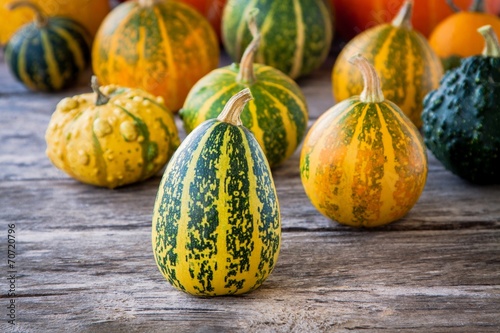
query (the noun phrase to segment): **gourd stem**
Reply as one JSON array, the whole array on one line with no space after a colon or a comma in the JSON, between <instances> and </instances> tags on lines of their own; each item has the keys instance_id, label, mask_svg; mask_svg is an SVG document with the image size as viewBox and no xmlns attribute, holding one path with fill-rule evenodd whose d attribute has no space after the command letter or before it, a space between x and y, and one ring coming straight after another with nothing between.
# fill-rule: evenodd
<instances>
[{"instance_id":1,"label":"gourd stem","mask_svg":"<svg viewBox=\"0 0 500 333\"><path fill-rule=\"evenodd\" d=\"M110 99L109 97L102 93L99 86L97 77L96 76L92 76L91 79L91 87L94 92L97 96L95 104L97 106L103 105L108 103Z\"/></svg>"},{"instance_id":2,"label":"gourd stem","mask_svg":"<svg viewBox=\"0 0 500 333\"><path fill-rule=\"evenodd\" d=\"M242 125L242 122L240 116L247 102L253 99L252 95L249 88L246 88L236 94L229 99L224 108L217 118L220 121L229 123L238 126Z\"/></svg>"},{"instance_id":3,"label":"gourd stem","mask_svg":"<svg viewBox=\"0 0 500 333\"><path fill-rule=\"evenodd\" d=\"M483 51L483 55L487 57L500 57L500 44L496 35L491 25L488 25L478 28L478 32L482 35L485 40L485 47Z\"/></svg>"},{"instance_id":4,"label":"gourd stem","mask_svg":"<svg viewBox=\"0 0 500 333\"><path fill-rule=\"evenodd\" d=\"M364 88L360 96L360 100L365 103L379 103L385 100L381 87L381 82L379 77L375 69L368 61L368 60L359 54L354 56L349 59L349 62L357 66L361 73L363 77L364 83Z\"/></svg>"},{"instance_id":5,"label":"gourd stem","mask_svg":"<svg viewBox=\"0 0 500 333\"><path fill-rule=\"evenodd\" d=\"M402 7L400 9L398 13L392 21L392 25L396 27L404 27L410 29L412 28L411 17L412 19L413 9L413 0L406 0Z\"/></svg>"},{"instance_id":6,"label":"gourd stem","mask_svg":"<svg viewBox=\"0 0 500 333\"><path fill-rule=\"evenodd\" d=\"M485 13L485 4L484 0L474 0L469 8L469 11L472 12Z\"/></svg>"},{"instance_id":7,"label":"gourd stem","mask_svg":"<svg viewBox=\"0 0 500 333\"><path fill-rule=\"evenodd\" d=\"M451 9L455 12L461 12L462 10L455 4L453 0L446 0L446 2Z\"/></svg>"},{"instance_id":8,"label":"gourd stem","mask_svg":"<svg viewBox=\"0 0 500 333\"><path fill-rule=\"evenodd\" d=\"M35 24L38 28L45 27L48 23L48 19L41 8L37 5L31 2L27 1L20 1L18 2L10 3L6 6L8 10L14 10L18 8L19 7L28 7L34 11L35 15L35 21L34 19Z\"/></svg>"},{"instance_id":9,"label":"gourd stem","mask_svg":"<svg viewBox=\"0 0 500 333\"><path fill-rule=\"evenodd\" d=\"M240 64L240 69L239 73L237 77L237 81L243 83L252 84L256 79L253 68L254 64L255 53L257 52L260 43L261 37L258 28L256 20L256 16L259 10L255 8L249 14L247 21L248 26L253 38L251 42L247 47L241 59Z\"/></svg>"},{"instance_id":10,"label":"gourd stem","mask_svg":"<svg viewBox=\"0 0 500 333\"><path fill-rule=\"evenodd\" d=\"M151 7L155 5L158 1L159 0L138 0L139 6L144 8L147 7Z\"/></svg>"}]
</instances>

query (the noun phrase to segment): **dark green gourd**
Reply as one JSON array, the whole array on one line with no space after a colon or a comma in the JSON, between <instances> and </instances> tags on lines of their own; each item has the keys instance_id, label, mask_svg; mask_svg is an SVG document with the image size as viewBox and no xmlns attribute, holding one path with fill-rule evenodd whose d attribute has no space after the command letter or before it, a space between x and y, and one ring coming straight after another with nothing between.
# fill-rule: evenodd
<instances>
[{"instance_id":1,"label":"dark green gourd","mask_svg":"<svg viewBox=\"0 0 500 333\"><path fill-rule=\"evenodd\" d=\"M424 101L424 110L422 116L425 143L435 156L449 170L461 177L473 183L486 184L500 183L500 45L496 36L491 27L485 26L478 30L486 40L486 46L483 55L466 58L462 61L461 66L448 72L441 81L440 87L427 95Z\"/></svg>"},{"instance_id":2,"label":"dark green gourd","mask_svg":"<svg viewBox=\"0 0 500 333\"><path fill-rule=\"evenodd\" d=\"M77 22L69 18L54 16L48 18L36 4L28 1L18 1L8 5L9 9L14 10L20 7L30 7L35 13L34 23L26 24L15 33L5 47L5 62L16 79L32 90L43 91L57 91L77 83L78 79L90 62L90 34Z\"/></svg>"}]
</instances>

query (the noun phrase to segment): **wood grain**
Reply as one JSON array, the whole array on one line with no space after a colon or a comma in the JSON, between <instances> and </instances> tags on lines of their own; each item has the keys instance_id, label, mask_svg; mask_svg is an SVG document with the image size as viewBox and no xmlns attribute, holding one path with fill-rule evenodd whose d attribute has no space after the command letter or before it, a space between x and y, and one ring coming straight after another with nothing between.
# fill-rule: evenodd
<instances>
[{"instance_id":1,"label":"wood grain","mask_svg":"<svg viewBox=\"0 0 500 333\"><path fill-rule=\"evenodd\" d=\"M17 324L14 328L7 324L6 311L0 311L0 331L33 332L392 332L499 332L500 321L500 186L474 186L447 172L433 156L429 154L430 171L426 187L418 203L405 218L387 226L370 230L345 227L327 219L317 212L305 195L299 176L299 151L283 165L273 170L283 217L283 241L279 260L274 272L261 288L251 293L237 297L197 298L181 293L169 285L155 266L150 242L152 209L161 174L145 182L113 190L97 188L79 183L53 167L45 155L45 130L57 102L64 97L89 91L86 83L90 73L75 88L54 94L32 93L13 81L4 64L0 63L0 215L2 244L6 244L7 224L16 223L18 275L17 284ZM330 77L332 58L311 76L299 81L308 102L312 124L332 103ZM7 305L6 284L2 283L1 309ZM6 246L2 245L0 261L6 263ZM181 122L177 116L176 121L183 137Z\"/></svg>"}]
</instances>

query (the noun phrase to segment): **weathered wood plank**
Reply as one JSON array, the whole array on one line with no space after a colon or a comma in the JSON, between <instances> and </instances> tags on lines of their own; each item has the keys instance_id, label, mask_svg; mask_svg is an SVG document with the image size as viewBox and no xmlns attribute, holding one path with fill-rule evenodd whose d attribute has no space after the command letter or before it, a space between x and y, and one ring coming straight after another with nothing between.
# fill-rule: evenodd
<instances>
[{"instance_id":1,"label":"weathered wood plank","mask_svg":"<svg viewBox=\"0 0 500 333\"><path fill-rule=\"evenodd\" d=\"M2 207L8 207L0 216L1 221L15 221L19 228L19 257L22 286L20 295L39 295L22 297L18 304L27 312L18 314L34 320L41 316L55 327L82 329L82 323L91 323L90 331L128 330L132 324L139 330L158 331L166 325L182 332L209 326L215 332L233 331L239 328L254 329L258 331L295 331L331 329L396 329L409 328L441 331L445 327L456 329L459 318L464 332L478 329L479 321L495 327L499 293L498 283L500 240L498 211L483 212L475 223L467 218L469 211L463 211L461 216L451 215L444 221L433 222L436 217L420 220L409 217L394 225L371 232L341 227L323 218L302 202L303 212L294 212L295 203L282 199L284 235L283 248L277 269L267 288L277 288L280 296L263 294L247 308L236 299L208 302L210 309L200 309L200 301L177 293L164 282L154 266L149 241L151 209L158 178L141 184L114 191L100 189L70 181L47 181L29 190L25 189L26 181L2 182L0 192L9 194L0 201ZM396 318L403 316L412 324L385 322L385 316L368 322L362 319L388 312ZM131 286L138 280L147 284L155 273L157 286L149 288L141 285L138 291L121 290L119 286ZM236 326L223 326L227 317L239 317L251 313ZM362 283L353 278L357 273L359 279L374 280L364 282L373 287L358 290ZM307 228L332 230L332 232L296 232ZM141 309L134 297L146 297ZM166 305L151 308L151 304L162 304L161 300L169 300ZM325 223L308 221L308 214ZM170 318L160 323L149 323L158 318ZM441 301L452 308L436 308ZM150 267L148 273L140 270L144 265ZM334 288L338 279L346 284ZM327 318L332 326L321 326ZM432 321L421 322L421 315ZM162 287L170 291L162 296ZM304 309L294 304L308 304ZM472 317L464 316L464 311L470 312ZM412 306L422 307L416 313ZM75 326L67 326L68 319ZM338 317L338 312L349 318ZM479 286L470 289L469 284ZM266 309L256 313L256 309Z\"/></svg>"},{"instance_id":2,"label":"weathered wood plank","mask_svg":"<svg viewBox=\"0 0 500 333\"><path fill-rule=\"evenodd\" d=\"M364 329L371 331L394 330L436 332L448 331L465 332L494 332L499 324L500 289L498 285L498 274L500 267L500 231L463 230L390 232L357 231L323 232L285 232L279 261L275 271L262 287L255 292L239 297L197 298L186 295L174 289L163 279L154 263L150 248L150 228L140 222L138 228L133 230L113 229L68 230L47 228L41 232L19 226L19 290L18 307L19 329L24 332L38 332L60 327L67 331L111 332L117 330L158 332L162 330L230 332L243 329L257 332L305 332L324 331L339 332Z\"/></svg>"},{"instance_id":3,"label":"weathered wood plank","mask_svg":"<svg viewBox=\"0 0 500 333\"><path fill-rule=\"evenodd\" d=\"M159 176L145 182L113 190L85 185L63 175L58 179L35 179L7 180L0 182L0 207L7 207L0 214L6 219L16 218L24 223L30 224L31 212L36 211L39 219L38 223L40 228L58 228L65 227L75 229L98 226L104 224L114 228L126 228L128 219L149 223L155 196L160 180ZM428 181L421 198L409 214L400 221L381 228L383 230L432 230L465 229L469 228L480 229L500 229L500 185L488 186L474 186L464 181L445 170L435 159L431 158L431 166ZM303 230L350 230L350 228L339 225L322 216L310 203L304 191L299 176L297 153L286 165L273 171L274 177L280 203L284 228ZM67 216L77 216L73 221ZM87 210L92 209L91 215Z\"/></svg>"},{"instance_id":4,"label":"weathered wood plank","mask_svg":"<svg viewBox=\"0 0 500 333\"><path fill-rule=\"evenodd\" d=\"M122 215L115 212L125 212L136 221L148 222L160 180L159 176L148 181L113 190L85 185L67 177L60 180L34 180L6 181L0 182L0 205L7 208L0 215L7 219L24 216L23 208L28 212L37 211L40 228L56 228L63 225L77 229L86 226L90 226L98 221L107 220L110 216L114 216L113 223L116 228L127 227ZM400 221L380 228L384 230L435 230L462 229L472 228L479 229L500 229L500 186L474 186L445 171L434 159L425 189L419 201L408 215ZM274 177L280 202L284 228L316 230L332 229L347 230L351 229L332 222L324 217L312 206L303 189L298 173L298 159L296 155L287 165L274 171ZM76 216L74 220L68 221L68 216ZM22 221L30 225L30 220ZM88 214L89 207L93 212Z\"/></svg>"}]
</instances>

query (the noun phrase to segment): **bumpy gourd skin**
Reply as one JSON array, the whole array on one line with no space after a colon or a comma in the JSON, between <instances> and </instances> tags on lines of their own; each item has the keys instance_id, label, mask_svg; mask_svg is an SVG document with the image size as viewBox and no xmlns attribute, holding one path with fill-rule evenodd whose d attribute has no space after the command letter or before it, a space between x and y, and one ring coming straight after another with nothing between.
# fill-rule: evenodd
<instances>
[{"instance_id":1,"label":"bumpy gourd skin","mask_svg":"<svg viewBox=\"0 0 500 333\"><path fill-rule=\"evenodd\" d=\"M96 106L96 95L92 93L66 98L59 102L51 119L46 133L47 155L54 165L79 181L98 186L113 188L147 179L161 169L169 159L179 144L178 132L172 114L164 105L161 97L156 98L152 95L138 89L125 89L112 85L101 87L101 91L111 99L105 104Z\"/></svg>"},{"instance_id":2,"label":"bumpy gourd skin","mask_svg":"<svg viewBox=\"0 0 500 333\"><path fill-rule=\"evenodd\" d=\"M442 80L440 88L430 93L424 101L424 110L422 116L424 137L426 145L448 170L473 183L486 184L500 183L500 58L479 56L466 58L459 68L449 71Z\"/></svg>"}]
</instances>

